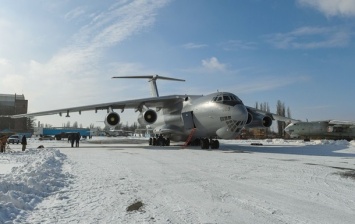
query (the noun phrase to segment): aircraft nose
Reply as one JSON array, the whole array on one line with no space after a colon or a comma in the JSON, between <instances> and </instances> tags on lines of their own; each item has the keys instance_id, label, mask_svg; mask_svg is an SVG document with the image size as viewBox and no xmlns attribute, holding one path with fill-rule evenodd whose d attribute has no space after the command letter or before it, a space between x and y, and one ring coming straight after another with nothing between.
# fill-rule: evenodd
<instances>
[{"instance_id":1,"label":"aircraft nose","mask_svg":"<svg viewBox=\"0 0 355 224\"><path fill-rule=\"evenodd\" d=\"M236 105L233 107L234 111L233 115L241 120L246 122L248 117L248 112L245 106L240 104L238 105Z\"/></svg>"},{"instance_id":2,"label":"aircraft nose","mask_svg":"<svg viewBox=\"0 0 355 224\"><path fill-rule=\"evenodd\" d=\"M242 104L241 104L231 107L227 107L229 108L225 111L228 116L221 117L222 125L216 132L217 136L223 139L235 139L239 134L246 123L247 122L248 114L246 107Z\"/></svg>"},{"instance_id":3,"label":"aircraft nose","mask_svg":"<svg viewBox=\"0 0 355 224\"><path fill-rule=\"evenodd\" d=\"M287 126L286 127L284 130L287 134L291 134L292 130L291 127L295 124L292 123Z\"/></svg>"}]
</instances>

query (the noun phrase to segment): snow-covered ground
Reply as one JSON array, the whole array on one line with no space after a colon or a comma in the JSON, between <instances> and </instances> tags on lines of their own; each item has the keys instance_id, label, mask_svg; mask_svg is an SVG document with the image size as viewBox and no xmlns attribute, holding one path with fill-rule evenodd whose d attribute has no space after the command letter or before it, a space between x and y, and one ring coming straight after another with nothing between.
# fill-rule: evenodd
<instances>
[{"instance_id":1,"label":"snow-covered ground","mask_svg":"<svg viewBox=\"0 0 355 224\"><path fill-rule=\"evenodd\" d=\"M10 145L11 150L0 155L0 223L355 223L355 143L343 141L315 141L311 142L276 140L249 141L243 140L221 141L220 150L202 150L196 147L181 149L181 144L169 147L153 147L134 139L133 145L125 139L120 144L113 138L95 138L91 141L82 141L79 148L71 148L66 141L39 141L35 139L29 139L28 151L21 153L21 145ZM42 149L36 149L40 145L46 146ZM251 143L260 143L263 145L251 145Z\"/></svg>"}]
</instances>

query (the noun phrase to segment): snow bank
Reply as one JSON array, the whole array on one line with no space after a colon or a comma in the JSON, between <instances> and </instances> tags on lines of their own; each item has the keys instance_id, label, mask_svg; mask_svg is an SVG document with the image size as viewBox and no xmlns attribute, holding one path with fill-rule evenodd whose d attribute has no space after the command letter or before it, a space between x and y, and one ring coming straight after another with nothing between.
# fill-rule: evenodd
<instances>
[{"instance_id":1,"label":"snow bank","mask_svg":"<svg viewBox=\"0 0 355 224\"><path fill-rule=\"evenodd\" d=\"M316 140L313 142L317 145L341 145L348 146L349 144L350 143L346 140Z\"/></svg>"},{"instance_id":2,"label":"snow bank","mask_svg":"<svg viewBox=\"0 0 355 224\"><path fill-rule=\"evenodd\" d=\"M53 149L30 149L25 152L19 152L9 153L1 155L2 159L4 157L14 163L23 164L17 167L13 167L10 173L0 176L0 223L21 223L28 212L34 209L34 207L46 197L53 193L58 191L69 183L70 175L66 173L63 173L62 168L63 164L66 159L66 155L62 154L59 150Z\"/></svg>"}]
</instances>

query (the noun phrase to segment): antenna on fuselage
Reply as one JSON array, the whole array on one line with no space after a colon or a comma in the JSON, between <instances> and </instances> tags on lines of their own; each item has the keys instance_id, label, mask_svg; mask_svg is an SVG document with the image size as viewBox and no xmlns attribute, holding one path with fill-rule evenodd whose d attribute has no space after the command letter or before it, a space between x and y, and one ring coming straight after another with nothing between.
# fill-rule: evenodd
<instances>
[{"instance_id":1,"label":"antenna on fuselage","mask_svg":"<svg viewBox=\"0 0 355 224\"><path fill-rule=\"evenodd\" d=\"M157 90L156 80L158 79L174 81L186 81L182 79L179 79L167 77L157 75L153 75L151 76L116 76L111 78L128 78L145 79L149 79L150 84L151 88L151 92L153 97L159 97L158 88Z\"/></svg>"}]
</instances>

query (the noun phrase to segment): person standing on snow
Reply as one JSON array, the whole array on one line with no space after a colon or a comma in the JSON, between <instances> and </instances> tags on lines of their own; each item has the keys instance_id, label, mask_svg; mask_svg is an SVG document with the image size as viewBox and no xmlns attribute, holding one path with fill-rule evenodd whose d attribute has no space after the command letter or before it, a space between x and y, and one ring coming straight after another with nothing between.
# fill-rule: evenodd
<instances>
[{"instance_id":1,"label":"person standing on snow","mask_svg":"<svg viewBox=\"0 0 355 224\"><path fill-rule=\"evenodd\" d=\"M75 135L75 133L71 133L70 136L71 147L74 147Z\"/></svg>"},{"instance_id":2,"label":"person standing on snow","mask_svg":"<svg viewBox=\"0 0 355 224\"><path fill-rule=\"evenodd\" d=\"M5 152L5 151L7 140L7 136L3 135L5 136L1 136L0 139L0 152L6 153Z\"/></svg>"},{"instance_id":3,"label":"person standing on snow","mask_svg":"<svg viewBox=\"0 0 355 224\"><path fill-rule=\"evenodd\" d=\"M27 139L25 135L22 137L21 145L22 143L22 151L25 151L27 143Z\"/></svg>"},{"instance_id":4,"label":"person standing on snow","mask_svg":"<svg viewBox=\"0 0 355 224\"><path fill-rule=\"evenodd\" d=\"M75 134L75 141L76 145L74 146L79 147L79 142L81 137L79 132Z\"/></svg>"}]
</instances>

